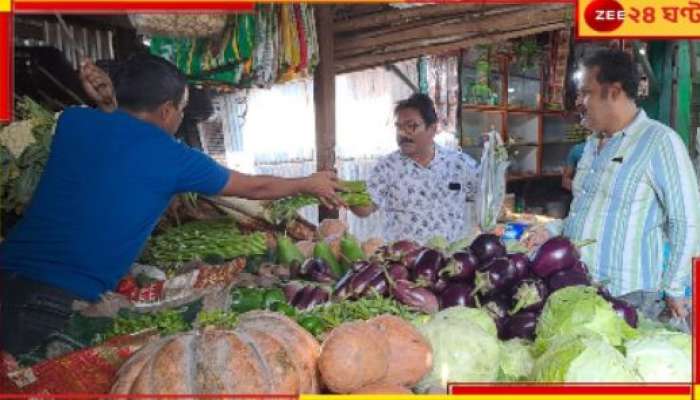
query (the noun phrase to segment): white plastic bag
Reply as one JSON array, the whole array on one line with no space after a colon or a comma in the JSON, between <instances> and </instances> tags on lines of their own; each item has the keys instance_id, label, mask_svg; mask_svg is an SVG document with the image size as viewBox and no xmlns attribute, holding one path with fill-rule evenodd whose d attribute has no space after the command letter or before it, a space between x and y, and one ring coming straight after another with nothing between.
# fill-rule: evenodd
<instances>
[{"instance_id":1,"label":"white plastic bag","mask_svg":"<svg viewBox=\"0 0 700 400\"><path fill-rule=\"evenodd\" d=\"M509 164L507 152L504 145L500 133L492 130L486 134L487 139L485 142L480 165L480 181L479 194L477 200L479 223L483 231L489 231L495 227L505 198L506 186L506 172Z\"/></svg>"}]
</instances>

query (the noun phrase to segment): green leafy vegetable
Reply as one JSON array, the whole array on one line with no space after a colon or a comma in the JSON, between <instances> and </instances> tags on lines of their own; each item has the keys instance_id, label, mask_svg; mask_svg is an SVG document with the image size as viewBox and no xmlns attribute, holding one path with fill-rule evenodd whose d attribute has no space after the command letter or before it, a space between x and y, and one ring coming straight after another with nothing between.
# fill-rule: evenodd
<instances>
[{"instance_id":1,"label":"green leafy vegetable","mask_svg":"<svg viewBox=\"0 0 700 400\"><path fill-rule=\"evenodd\" d=\"M543 355L536 360L533 370L533 378L540 382L583 382L587 383L602 382L640 382L641 378L620 352L603 339L594 337L564 337L556 340Z\"/></svg>"},{"instance_id":2,"label":"green leafy vegetable","mask_svg":"<svg viewBox=\"0 0 700 400\"><path fill-rule=\"evenodd\" d=\"M226 329L231 329L235 328L238 322L238 314L230 311L216 310L210 311L202 311L198 314L194 325L198 327L203 328L212 326L217 328Z\"/></svg>"},{"instance_id":3,"label":"green leafy vegetable","mask_svg":"<svg viewBox=\"0 0 700 400\"><path fill-rule=\"evenodd\" d=\"M692 337L684 333L667 331L657 331L625 343L626 357L629 363L636 368L645 382L680 382L689 383L692 378Z\"/></svg>"},{"instance_id":4,"label":"green leafy vegetable","mask_svg":"<svg viewBox=\"0 0 700 400\"><path fill-rule=\"evenodd\" d=\"M587 286L571 286L556 291L549 297L541 314L536 329L535 354L540 355L557 339L569 336L599 337L614 346L621 346L625 340L632 339L638 336L638 332L618 316L610 304L603 298L597 294L596 288Z\"/></svg>"},{"instance_id":5,"label":"green leafy vegetable","mask_svg":"<svg viewBox=\"0 0 700 400\"><path fill-rule=\"evenodd\" d=\"M529 378L533 368L534 363L534 359L531 353L531 343L522 339L516 338L501 343L501 353L499 377L499 381L520 381Z\"/></svg>"},{"instance_id":6,"label":"green leafy vegetable","mask_svg":"<svg viewBox=\"0 0 700 400\"><path fill-rule=\"evenodd\" d=\"M444 387L447 382L491 382L496 381L499 372L500 350L499 342L495 334L495 326L486 313L480 310L463 307L453 307L436 314L425 323L418 324L418 329L430 343L433 351L433 369L418 385L419 390L423 391L436 386Z\"/></svg>"},{"instance_id":7,"label":"green leafy vegetable","mask_svg":"<svg viewBox=\"0 0 700 400\"><path fill-rule=\"evenodd\" d=\"M216 220L198 221L171 228L162 234L151 238L143 258L144 262L162 265L187 262L193 260L216 259L229 260L243 256L263 255L268 250L264 233L258 232L247 235L241 234L237 229L234 222L228 219L218 219Z\"/></svg>"}]
</instances>

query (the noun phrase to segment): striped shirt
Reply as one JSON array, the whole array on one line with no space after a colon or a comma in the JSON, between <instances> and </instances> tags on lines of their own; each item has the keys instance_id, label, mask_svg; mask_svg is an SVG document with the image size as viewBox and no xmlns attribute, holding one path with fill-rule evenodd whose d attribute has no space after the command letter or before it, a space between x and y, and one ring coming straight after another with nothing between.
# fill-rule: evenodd
<instances>
[{"instance_id":1,"label":"striped shirt","mask_svg":"<svg viewBox=\"0 0 700 400\"><path fill-rule=\"evenodd\" d=\"M595 243L581 249L581 255L596 281L606 284L613 295L620 295L640 290L665 292L672 296L683 296L685 286L690 284L691 258L700 255L700 197L696 175L685 145L672 129L648 117L641 109L630 125L613 135L599 152L598 146L601 139L595 134L588 138L573 184L574 198L569 215L561 225L561 233L574 241L594 239ZM671 249L667 268L664 268L664 241L670 242Z\"/></svg>"}]
</instances>

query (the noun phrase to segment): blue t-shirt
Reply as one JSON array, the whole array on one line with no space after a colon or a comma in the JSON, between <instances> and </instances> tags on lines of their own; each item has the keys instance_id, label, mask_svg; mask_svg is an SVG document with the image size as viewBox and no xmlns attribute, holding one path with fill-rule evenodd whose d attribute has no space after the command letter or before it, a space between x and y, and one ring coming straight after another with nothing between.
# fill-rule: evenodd
<instances>
[{"instance_id":1,"label":"blue t-shirt","mask_svg":"<svg viewBox=\"0 0 700 400\"><path fill-rule=\"evenodd\" d=\"M175 194L182 192L218 193L224 188L230 172L205 154L180 143L160 128L135 118L122 111L107 113L87 108L70 108L63 112L58 122L47 164L33 197L23 217L0 245L0 268L30 279L56 286L85 299L96 300L102 292L112 290L138 256L160 217Z\"/></svg>"},{"instance_id":2,"label":"blue t-shirt","mask_svg":"<svg viewBox=\"0 0 700 400\"><path fill-rule=\"evenodd\" d=\"M572 167L572 168L576 169L578 162L582 158L586 142L584 141L573 146L570 150L567 156L566 161L566 166Z\"/></svg>"}]
</instances>

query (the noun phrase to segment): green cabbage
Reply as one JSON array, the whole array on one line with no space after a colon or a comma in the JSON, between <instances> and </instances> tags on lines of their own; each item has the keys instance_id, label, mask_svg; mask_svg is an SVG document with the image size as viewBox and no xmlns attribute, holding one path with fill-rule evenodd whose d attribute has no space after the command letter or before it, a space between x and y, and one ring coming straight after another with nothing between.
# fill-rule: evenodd
<instances>
[{"instance_id":1,"label":"green cabbage","mask_svg":"<svg viewBox=\"0 0 700 400\"><path fill-rule=\"evenodd\" d=\"M480 326L485 331L493 336L497 336L497 327L492 317L486 312L481 309L461 306L455 306L443 310L433 315L429 321L444 320L455 320L472 322Z\"/></svg>"},{"instance_id":2,"label":"green cabbage","mask_svg":"<svg viewBox=\"0 0 700 400\"><path fill-rule=\"evenodd\" d=\"M419 330L431 344L433 351L433 370L418 384L418 389L423 391L429 388L443 386L449 382L491 382L496 381L499 369L500 349L499 342L496 336L495 325L489 316L482 311L475 309L463 307L452 307L434 315L427 323L418 325Z\"/></svg>"},{"instance_id":3,"label":"green cabbage","mask_svg":"<svg viewBox=\"0 0 700 400\"><path fill-rule=\"evenodd\" d=\"M501 353L499 377L499 381L518 381L525 380L530 377L534 363L534 359L531 353L531 343L523 339L515 338L501 343Z\"/></svg>"},{"instance_id":4,"label":"green cabbage","mask_svg":"<svg viewBox=\"0 0 700 400\"><path fill-rule=\"evenodd\" d=\"M621 353L607 342L599 338L589 337L570 337L556 339L545 353L537 359L534 365L532 375L535 381L542 382L583 382L587 383L602 382L640 382L641 378Z\"/></svg>"},{"instance_id":5,"label":"green cabbage","mask_svg":"<svg viewBox=\"0 0 700 400\"><path fill-rule=\"evenodd\" d=\"M629 363L636 368L645 382L681 382L690 383L692 376L692 341L691 336L684 333L667 331L656 331L637 339L625 342L626 356Z\"/></svg>"},{"instance_id":6,"label":"green cabbage","mask_svg":"<svg viewBox=\"0 0 700 400\"><path fill-rule=\"evenodd\" d=\"M558 338L570 336L599 337L614 346L622 345L624 341L638 336L638 332L627 324L614 310L610 304L598 294L595 288L587 286L571 286L556 291L549 297L541 314L536 329L535 354L540 355Z\"/></svg>"}]
</instances>

